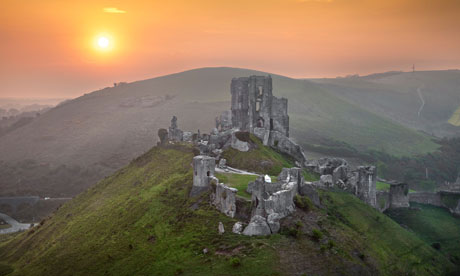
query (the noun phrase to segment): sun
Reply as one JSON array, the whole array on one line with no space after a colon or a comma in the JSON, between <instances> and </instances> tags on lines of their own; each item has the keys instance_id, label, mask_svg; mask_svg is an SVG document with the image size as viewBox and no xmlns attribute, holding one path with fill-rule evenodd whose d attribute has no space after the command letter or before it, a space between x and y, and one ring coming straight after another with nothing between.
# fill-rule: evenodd
<instances>
[{"instance_id":1,"label":"sun","mask_svg":"<svg viewBox=\"0 0 460 276\"><path fill-rule=\"evenodd\" d=\"M103 36L99 38L98 38L97 42L98 46L102 49L107 49L109 47L110 43L109 39L107 37Z\"/></svg>"}]
</instances>

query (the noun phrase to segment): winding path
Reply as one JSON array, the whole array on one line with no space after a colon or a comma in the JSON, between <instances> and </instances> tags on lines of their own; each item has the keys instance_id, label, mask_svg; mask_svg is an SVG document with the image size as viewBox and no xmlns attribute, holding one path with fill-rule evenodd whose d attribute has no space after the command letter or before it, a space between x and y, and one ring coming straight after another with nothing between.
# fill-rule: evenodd
<instances>
[{"instance_id":1,"label":"winding path","mask_svg":"<svg viewBox=\"0 0 460 276\"><path fill-rule=\"evenodd\" d=\"M417 92L419 97L420 98L422 103L418 111L418 117L420 118L422 110L423 110L425 103L423 96L421 92L421 90L423 86L421 86L417 88Z\"/></svg>"},{"instance_id":2,"label":"winding path","mask_svg":"<svg viewBox=\"0 0 460 276\"><path fill-rule=\"evenodd\" d=\"M226 169L222 169L216 166L215 171L219 173L231 173L235 174L250 175L260 175L258 174L257 174L249 172L242 170L241 170L227 166Z\"/></svg>"},{"instance_id":3,"label":"winding path","mask_svg":"<svg viewBox=\"0 0 460 276\"><path fill-rule=\"evenodd\" d=\"M7 234L25 230L29 229L31 225L30 223L20 223L6 214L0 213L0 218L10 225L11 225L11 227L6 229L0 229L0 234Z\"/></svg>"}]
</instances>

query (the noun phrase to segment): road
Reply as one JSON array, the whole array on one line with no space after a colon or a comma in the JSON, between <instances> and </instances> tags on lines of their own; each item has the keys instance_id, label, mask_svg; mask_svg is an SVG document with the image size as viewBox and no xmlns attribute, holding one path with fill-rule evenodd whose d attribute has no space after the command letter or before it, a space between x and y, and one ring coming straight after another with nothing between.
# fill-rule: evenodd
<instances>
[{"instance_id":1,"label":"road","mask_svg":"<svg viewBox=\"0 0 460 276\"><path fill-rule=\"evenodd\" d=\"M5 214L1 213L0 214L0 219L4 220L7 223L11 225L11 227L6 229L0 229L0 234L7 234L25 230L29 229L31 225L30 223L20 223L14 219Z\"/></svg>"}]
</instances>

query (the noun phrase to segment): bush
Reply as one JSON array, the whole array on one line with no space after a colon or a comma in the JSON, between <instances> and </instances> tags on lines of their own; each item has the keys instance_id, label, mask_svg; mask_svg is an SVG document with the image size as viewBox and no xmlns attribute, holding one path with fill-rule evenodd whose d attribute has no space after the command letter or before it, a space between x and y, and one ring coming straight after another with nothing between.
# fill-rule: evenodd
<instances>
[{"instance_id":1,"label":"bush","mask_svg":"<svg viewBox=\"0 0 460 276\"><path fill-rule=\"evenodd\" d=\"M241 141L245 142L249 142L250 140L250 136L249 132L248 132L239 131L235 133L236 138Z\"/></svg>"},{"instance_id":2,"label":"bush","mask_svg":"<svg viewBox=\"0 0 460 276\"><path fill-rule=\"evenodd\" d=\"M317 229L313 229L312 232L312 237L314 240L319 242L322 238L323 237L323 233L319 230Z\"/></svg>"},{"instance_id":3,"label":"bush","mask_svg":"<svg viewBox=\"0 0 460 276\"><path fill-rule=\"evenodd\" d=\"M231 266L236 267L240 266L241 264L241 262L239 258L238 257L234 257L230 259L230 262Z\"/></svg>"},{"instance_id":4,"label":"bush","mask_svg":"<svg viewBox=\"0 0 460 276\"><path fill-rule=\"evenodd\" d=\"M313 205L310 199L306 196L300 196L298 193L294 198L294 202L296 206L297 207L305 211L308 211L312 210L313 206Z\"/></svg>"},{"instance_id":5,"label":"bush","mask_svg":"<svg viewBox=\"0 0 460 276\"><path fill-rule=\"evenodd\" d=\"M333 240L329 240L328 243L328 248L331 249L334 247L335 247L336 244L335 243Z\"/></svg>"}]
</instances>

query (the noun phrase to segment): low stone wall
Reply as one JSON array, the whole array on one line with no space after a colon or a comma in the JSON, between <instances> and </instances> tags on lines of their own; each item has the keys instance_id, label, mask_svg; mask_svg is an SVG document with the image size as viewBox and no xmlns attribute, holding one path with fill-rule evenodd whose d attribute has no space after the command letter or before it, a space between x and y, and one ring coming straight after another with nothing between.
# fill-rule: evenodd
<instances>
[{"instance_id":1,"label":"low stone wall","mask_svg":"<svg viewBox=\"0 0 460 276\"><path fill-rule=\"evenodd\" d=\"M427 204L436 206L441 207L445 207L442 203L440 194L439 193L427 192L417 192L413 193L409 193L409 201L423 204Z\"/></svg>"}]
</instances>

